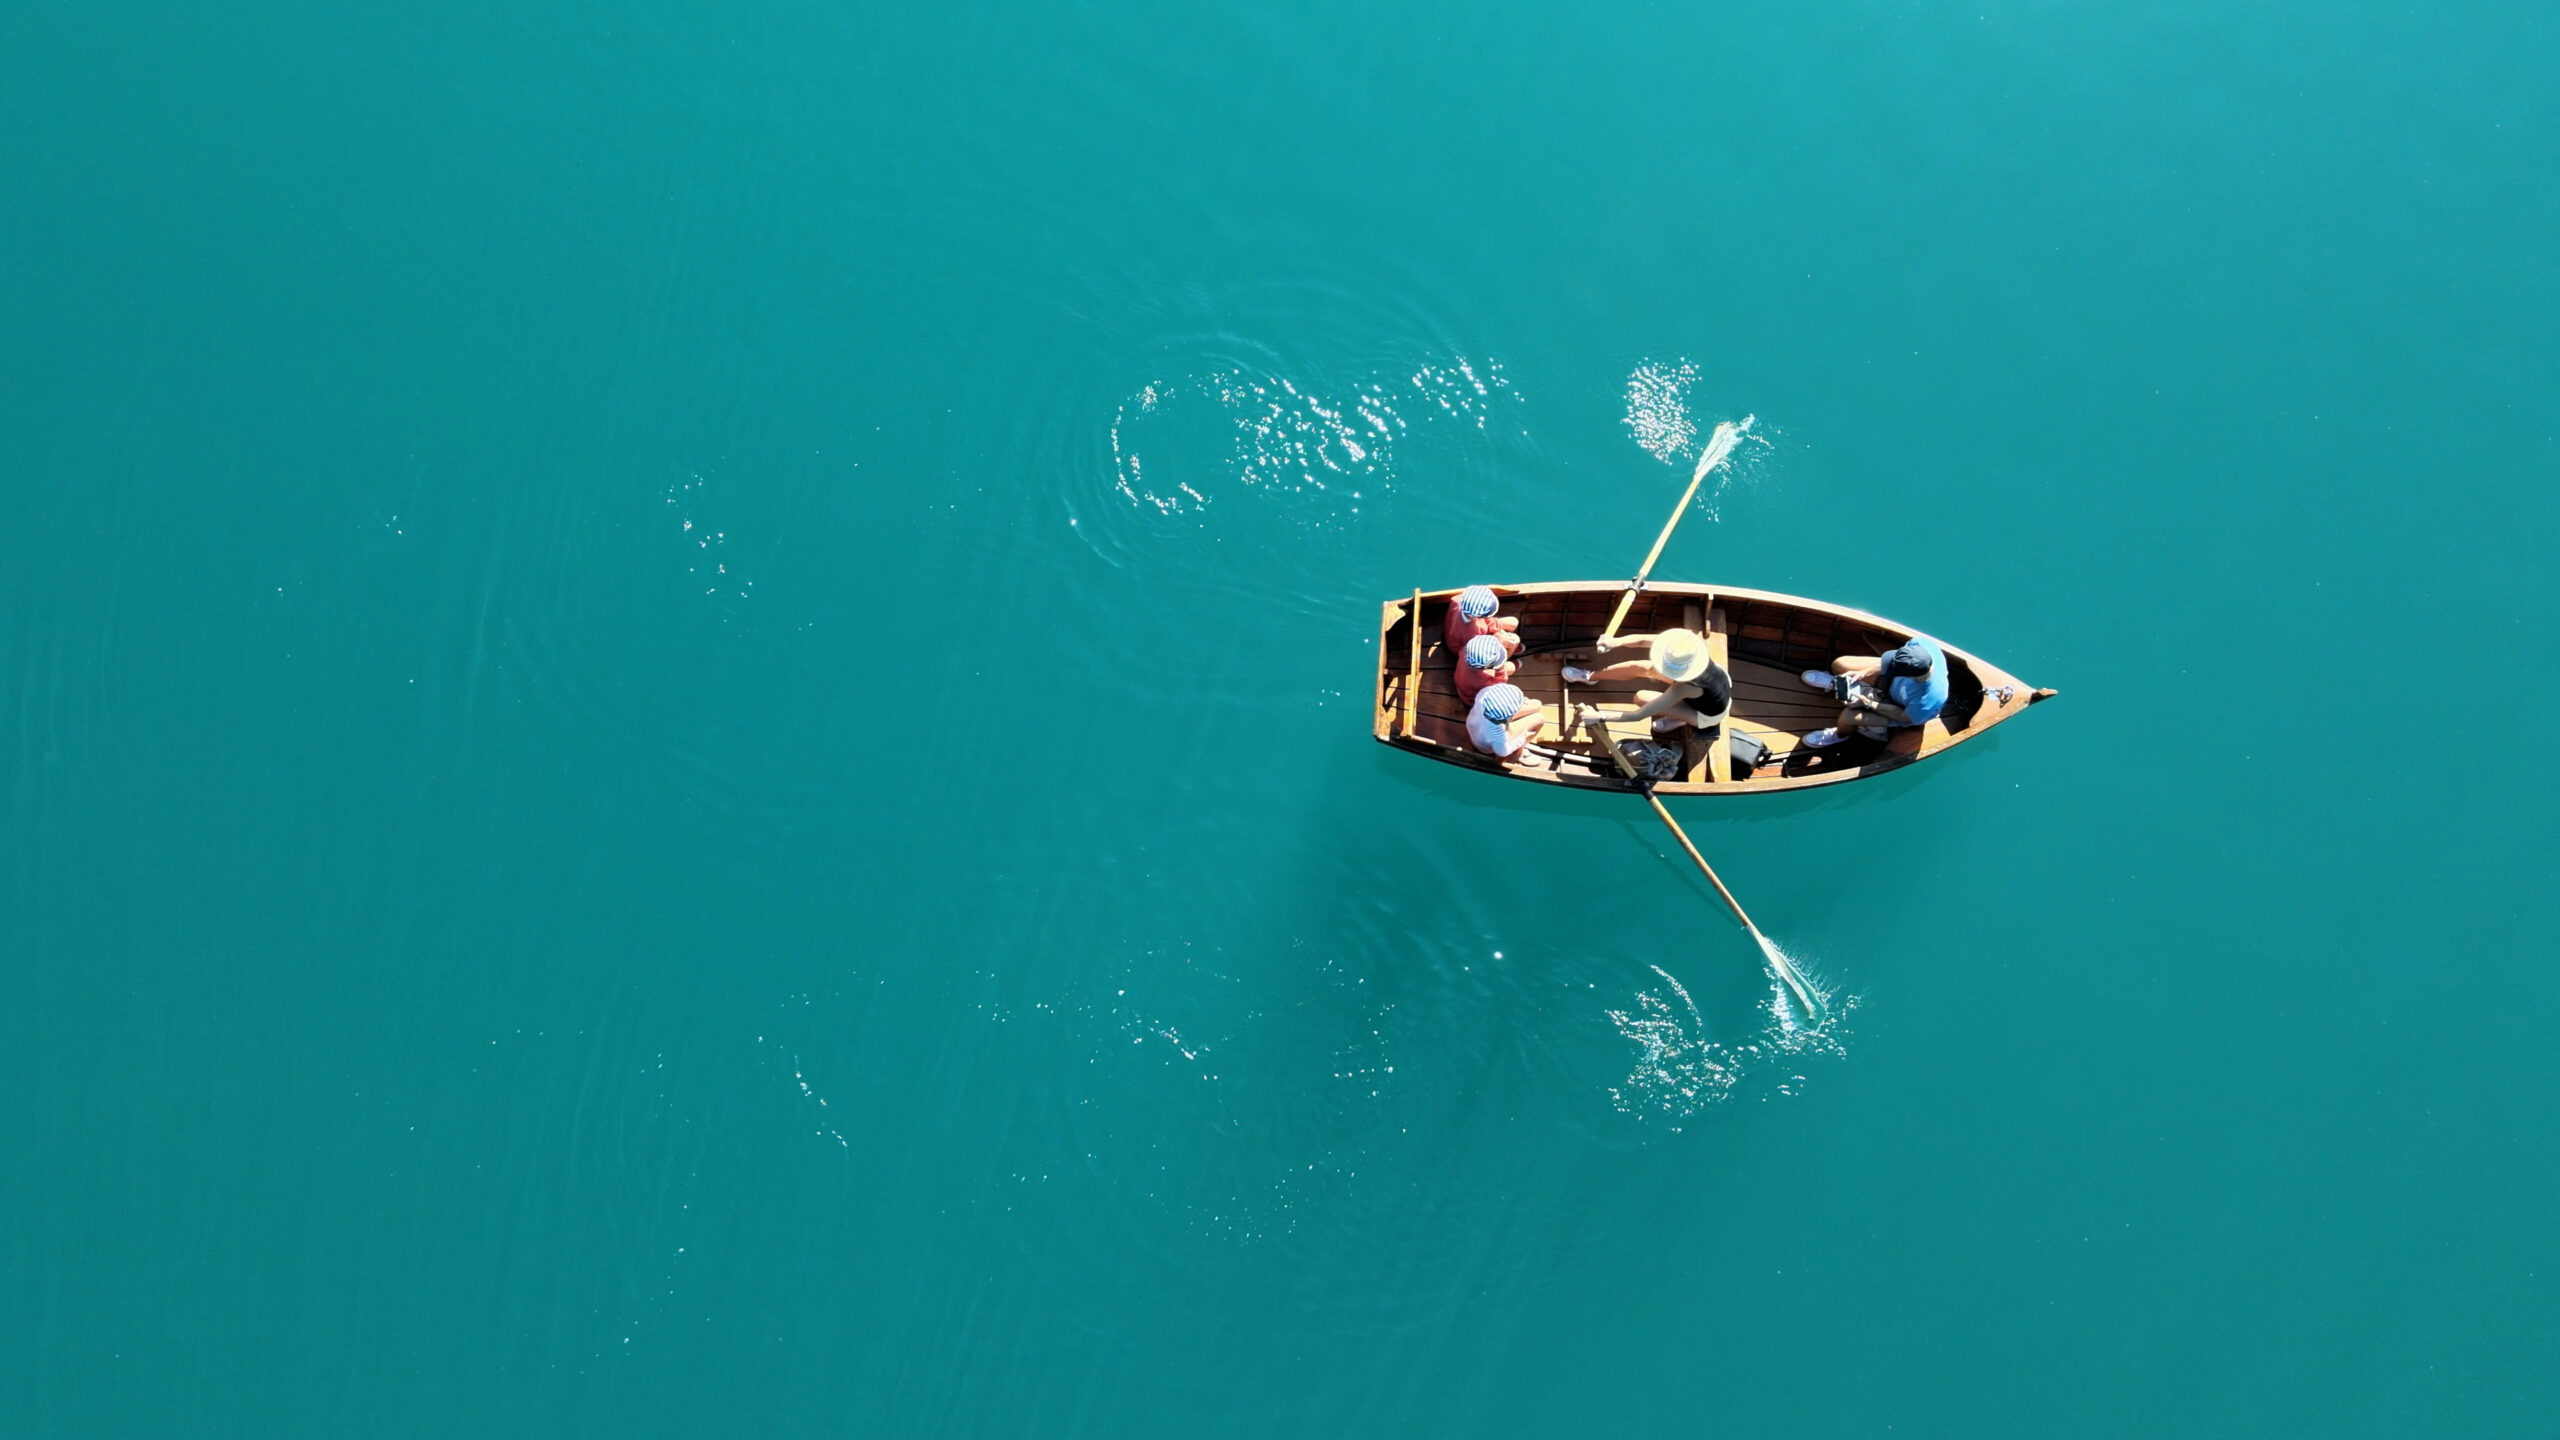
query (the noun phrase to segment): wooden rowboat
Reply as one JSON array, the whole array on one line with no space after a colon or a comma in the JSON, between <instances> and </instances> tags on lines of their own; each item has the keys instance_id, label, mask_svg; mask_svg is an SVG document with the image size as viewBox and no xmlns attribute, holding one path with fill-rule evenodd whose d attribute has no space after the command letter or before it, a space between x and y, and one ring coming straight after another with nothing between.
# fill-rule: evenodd
<instances>
[{"instance_id":1,"label":"wooden rowboat","mask_svg":"<svg viewBox=\"0 0 2560 1440\"><path fill-rule=\"evenodd\" d=\"M1834 723L1840 706L1798 678L1803 669L1826 669L1838 655L1876 655L1918 632L1865 612L1788 595L1745 589L1659 582L1637 593L1619 633L1635 636L1677 626L1702 632L1735 683L1731 720L1721 731L1684 731L1659 743L1681 746L1676 777L1652 786L1663 795L1728 795L1770 793L1862 779L1929 757L1982 733L2057 692L2031 688L1987 661L1940 641L1950 664L1950 697L1942 715L1923 726L1894 730L1885 742L1859 739L1818 750L1799 746L1800 737ZM1382 742L1441 761L1523 780L1623 792L1632 786L1590 729L1558 729L1586 701L1622 710L1635 704L1636 684L1568 686L1560 673L1567 662L1601 665L1644 656L1641 644L1599 656L1594 646L1629 585L1622 580L1494 586L1525 643L1514 684L1549 707L1550 723L1530 751L1505 762L1470 745L1443 633L1457 590L1418 592L1382 605L1373 735ZM1726 733L1753 735L1775 753L1749 774L1735 774ZM1612 726L1612 744L1654 739L1648 724Z\"/></svg>"}]
</instances>

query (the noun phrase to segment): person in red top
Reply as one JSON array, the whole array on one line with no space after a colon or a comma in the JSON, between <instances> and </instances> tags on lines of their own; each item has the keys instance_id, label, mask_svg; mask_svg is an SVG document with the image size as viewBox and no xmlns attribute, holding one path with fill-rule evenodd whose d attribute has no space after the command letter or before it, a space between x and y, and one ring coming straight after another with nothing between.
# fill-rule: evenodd
<instances>
[{"instance_id":1,"label":"person in red top","mask_svg":"<svg viewBox=\"0 0 2560 1440\"><path fill-rule=\"evenodd\" d=\"M1498 616L1499 601L1491 587L1476 585L1465 588L1449 606L1444 627L1444 640L1447 650L1454 656L1463 652L1469 640L1480 635L1489 635L1501 640L1507 652L1516 654L1521 648L1517 618Z\"/></svg>"},{"instance_id":2,"label":"person in red top","mask_svg":"<svg viewBox=\"0 0 2560 1440\"><path fill-rule=\"evenodd\" d=\"M1493 635L1478 635L1468 640L1461 651L1454 678L1458 698L1471 706L1479 692L1491 685L1513 680L1517 667L1500 638Z\"/></svg>"}]
</instances>

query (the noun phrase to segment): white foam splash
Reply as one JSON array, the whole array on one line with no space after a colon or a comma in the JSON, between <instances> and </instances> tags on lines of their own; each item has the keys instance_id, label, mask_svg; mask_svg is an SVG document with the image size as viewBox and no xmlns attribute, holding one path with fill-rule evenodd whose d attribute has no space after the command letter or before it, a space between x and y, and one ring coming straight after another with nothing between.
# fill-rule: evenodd
<instances>
[{"instance_id":1,"label":"white foam splash","mask_svg":"<svg viewBox=\"0 0 2560 1440\"><path fill-rule=\"evenodd\" d=\"M1229 368L1194 377L1149 382L1119 406L1108 433L1116 490L1134 506L1169 516L1193 512L1211 505L1210 478L1227 479L1264 491L1330 495L1349 502L1336 511L1341 519L1356 514L1369 490L1392 483L1394 447L1410 428L1395 399L1410 388L1444 415L1483 431L1498 400L1515 397L1498 363L1457 357L1447 364L1426 364L1403 376L1375 375L1355 382L1338 398L1303 387L1289 377ZM1151 472L1140 436L1148 425L1158 426L1174 452L1195 463L1189 479ZM1201 452L1218 445L1223 431L1224 455Z\"/></svg>"},{"instance_id":2,"label":"white foam splash","mask_svg":"<svg viewBox=\"0 0 2560 1440\"><path fill-rule=\"evenodd\" d=\"M835 1140L843 1150L850 1150L850 1140L837 1128L826 1121L825 1117L829 1109L828 1102L811 1084L804 1071L801 1057L777 1043L777 1047L786 1058L791 1068L792 1077L804 1101L810 1102L811 1108L819 1117L814 1132L819 1136Z\"/></svg>"},{"instance_id":3,"label":"white foam splash","mask_svg":"<svg viewBox=\"0 0 2560 1440\"><path fill-rule=\"evenodd\" d=\"M697 516L696 509L709 483L698 473L668 487L664 500L678 524L678 533L688 553L687 574L703 587L704 596L743 600L751 596L755 581L733 574L728 532Z\"/></svg>"},{"instance_id":4,"label":"white foam splash","mask_svg":"<svg viewBox=\"0 0 2560 1440\"><path fill-rule=\"evenodd\" d=\"M1840 1034L1843 1019L1858 1001L1825 988L1794 957L1784 957L1804 980L1817 1008L1815 1017L1800 1016L1791 990L1772 973L1764 1010L1768 1022L1748 1042L1727 1045L1709 1037L1707 1022L1680 981L1659 965L1649 966L1664 981L1664 991L1638 991L1634 1010L1605 1012L1620 1034L1638 1046L1637 1059L1626 1079L1608 1092L1620 1112L1680 1122L1708 1107L1729 1101L1747 1075L1775 1060L1846 1053ZM1800 1095L1804 1077L1796 1074L1776 1088L1778 1096ZM1783 956L1764 935L1764 948Z\"/></svg>"},{"instance_id":5,"label":"white foam splash","mask_svg":"<svg viewBox=\"0 0 2560 1440\"><path fill-rule=\"evenodd\" d=\"M1667 366L1649 359L1640 364L1628 378L1625 423L1639 445L1666 465L1687 452L1696 438L1697 428L1689 413L1688 398L1699 372L1686 358Z\"/></svg>"},{"instance_id":6,"label":"white foam splash","mask_svg":"<svg viewBox=\"0 0 2560 1440\"><path fill-rule=\"evenodd\" d=\"M1778 1006L1776 1017L1783 1030L1792 1030L1803 1024L1820 1024L1823 996L1800 971L1790 956L1765 934L1754 929L1752 933L1763 952L1773 977L1777 982ZM1812 1008L1813 1014L1800 1016L1795 1013L1799 1002Z\"/></svg>"},{"instance_id":7,"label":"white foam splash","mask_svg":"<svg viewBox=\"0 0 2560 1440\"><path fill-rule=\"evenodd\" d=\"M1706 1037L1707 1024L1687 991L1675 977L1657 965L1651 967L1681 1004L1678 1010L1658 992L1638 991L1635 1012L1612 1010L1606 1012L1621 1034L1638 1046L1639 1056L1625 1081L1608 1092L1621 1112L1653 1112L1674 1120L1685 1119L1703 1107L1725 1101L1740 1078L1738 1059L1729 1049Z\"/></svg>"},{"instance_id":8,"label":"white foam splash","mask_svg":"<svg viewBox=\"0 0 2560 1440\"><path fill-rule=\"evenodd\" d=\"M1450 417L1470 424L1483 431L1495 399L1510 388L1498 362L1487 361L1481 374L1473 363L1461 355L1449 367L1424 366L1409 377L1412 384Z\"/></svg>"}]
</instances>

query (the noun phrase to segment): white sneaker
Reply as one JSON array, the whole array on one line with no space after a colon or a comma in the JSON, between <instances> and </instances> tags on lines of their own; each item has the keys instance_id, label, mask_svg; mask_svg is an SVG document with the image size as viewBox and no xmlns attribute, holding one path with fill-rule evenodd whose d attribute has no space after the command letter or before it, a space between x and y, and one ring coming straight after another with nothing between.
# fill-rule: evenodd
<instances>
[{"instance_id":1,"label":"white sneaker","mask_svg":"<svg viewBox=\"0 0 2560 1440\"><path fill-rule=\"evenodd\" d=\"M1801 680L1810 687L1828 693L1834 692L1836 688L1836 679L1829 671L1807 669L1799 673Z\"/></svg>"},{"instance_id":2,"label":"white sneaker","mask_svg":"<svg viewBox=\"0 0 2560 1440\"><path fill-rule=\"evenodd\" d=\"M1823 748L1839 744L1844 738L1836 728L1826 727L1803 736L1800 745L1806 748Z\"/></svg>"},{"instance_id":3,"label":"white sneaker","mask_svg":"<svg viewBox=\"0 0 2560 1440\"><path fill-rule=\"evenodd\" d=\"M1589 684L1594 678L1594 673L1585 667L1565 664L1562 668L1562 677L1566 682L1576 684Z\"/></svg>"}]
</instances>

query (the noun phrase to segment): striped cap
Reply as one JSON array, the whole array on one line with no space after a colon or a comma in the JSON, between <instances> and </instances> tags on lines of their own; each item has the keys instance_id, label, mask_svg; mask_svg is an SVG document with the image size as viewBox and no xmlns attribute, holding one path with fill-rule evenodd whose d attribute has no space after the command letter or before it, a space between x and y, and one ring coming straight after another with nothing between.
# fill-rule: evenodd
<instances>
[{"instance_id":1,"label":"striped cap","mask_svg":"<svg viewBox=\"0 0 2560 1440\"><path fill-rule=\"evenodd\" d=\"M1507 657L1507 649L1500 638L1490 635L1480 635L1469 639L1462 652L1463 662L1472 669L1491 670L1500 666Z\"/></svg>"},{"instance_id":2,"label":"striped cap","mask_svg":"<svg viewBox=\"0 0 2560 1440\"><path fill-rule=\"evenodd\" d=\"M1496 723L1506 723L1518 716L1527 705L1525 694L1516 684L1498 683L1487 687L1481 692L1476 703L1486 718Z\"/></svg>"},{"instance_id":3,"label":"striped cap","mask_svg":"<svg viewBox=\"0 0 2560 1440\"><path fill-rule=\"evenodd\" d=\"M1499 609L1499 600L1489 586L1475 585L1464 588L1457 600L1458 610L1461 617L1470 620L1480 619L1494 614Z\"/></svg>"}]
</instances>

